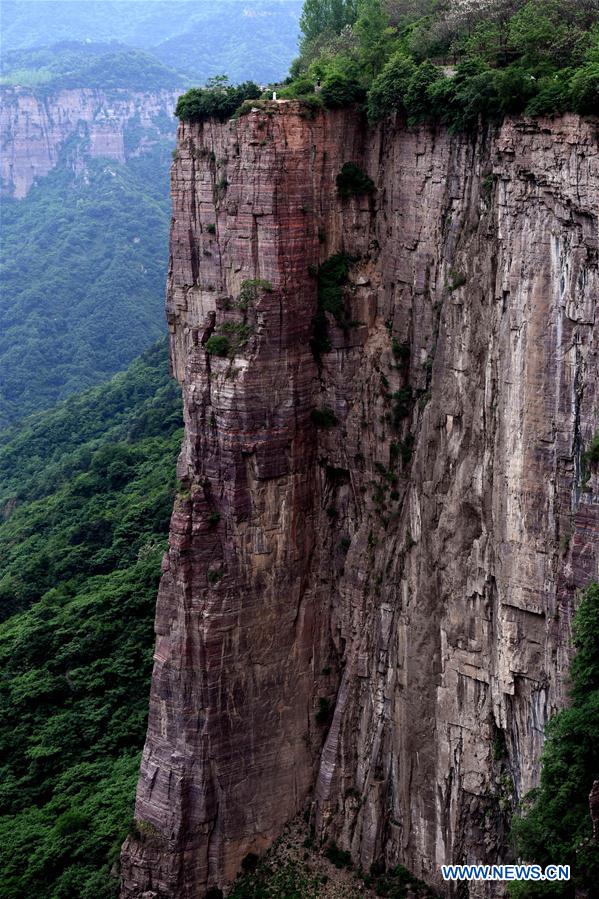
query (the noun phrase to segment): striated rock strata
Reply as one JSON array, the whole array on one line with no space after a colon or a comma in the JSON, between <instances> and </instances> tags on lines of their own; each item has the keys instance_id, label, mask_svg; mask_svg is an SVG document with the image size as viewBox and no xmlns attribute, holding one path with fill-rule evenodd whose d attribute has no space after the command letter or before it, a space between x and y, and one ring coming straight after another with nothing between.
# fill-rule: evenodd
<instances>
[{"instance_id":1,"label":"striated rock strata","mask_svg":"<svg viewBox=\"0 0 599 899\"><path fill-rule=\"evenodd\" d=\"M150 146L166 136L170 138L174 131L172 114L176 103L177 91L159 91L146 93L121 90L66 89L46 95L33 93L25 88L6 87L1 90L0 121L0 143L2 150L0 161L0 181L2 193L20 199L26 196L35 179L46 175L56 166L69 141L77 141L86 156L107 158L122 162L145 151Z\"/></svg>"},{"instance_id":2,"label":"striated rock strata","mask_svg":"<svg viewBox=\"0 0 599 899\"><path fill-rule=\"evenodd\" d=\"M137 797L138 836L124 846L122 896L194 899L233 880L246 853L264 850L298 811L309 808L317 835L350 850L356 865L400 862L440 889L439 863L506 859L505 834L513 802L536 783L544 722L563 703L571 617L578 589L598 573L599 483L595 472L585 472L581 454L597 428L598 170L597 123L567 116L553 120L507 120L500 129L459 136L429 127L409 129L400 121L371 130L351 111L319 113L311 119L297 103L277 103L228 124L181 125L172 178L174 211L168 293L172 367L183 386L186 432L178 469L181 482L157 606L157 639L148 733ZM353 256L342 316L327 315L330 349L317 356L311 351L319 264L339 251ZM375 193L341 199L335 178L347 160L356 163L373 178ZM218 335L227 341L229 357L212 353Z\"/></svg>"}]
</instances>

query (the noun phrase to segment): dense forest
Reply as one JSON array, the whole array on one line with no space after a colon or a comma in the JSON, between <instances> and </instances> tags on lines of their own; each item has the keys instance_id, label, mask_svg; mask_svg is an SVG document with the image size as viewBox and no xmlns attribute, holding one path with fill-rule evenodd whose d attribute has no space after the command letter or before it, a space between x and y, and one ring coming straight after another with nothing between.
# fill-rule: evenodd
<instances>
[{"instance_id":1,"label":"dense forest","mask_svg":"<svg viewBox=\"0 0 599 899\"><path fill-rule=\"evenodd\" d=\"M2 521L0 525L1 567L0 634L0 771L0 864L3 898L102 899L116 894L116 883L109 873L132 821L134 791L146 723L156 590L175 490L175 461L181 441L181 406L179 388L169 377L163 341L109 382L31 418L0 438L0 456Z\"/></svg>"},{"instance_id":2,"label":"dense forest","mask_svg":"<svg viewBox=\"0 0 599 899\"><path fill-rule=\"evenodd\" d=\"M427 120L440 121L454 130L470 129L481 120L497 120L507 114L547 115L571 110L584 115L599 114L599 6L596 0L463 0L459 4L448 0L306 0L300 22L302 34L299 57L292 64L290 77L277 87L280 98L298 98L313 106L339 107L355 103L361 106L373 122L396 112L406 117L410 126ZM187 108L181 106L183 119Z\"/></svg>"},{"instance_id":3,"label":"dense forest","mask_svg":"<svg viewBox=\"0 0 599 899\"><path fill-rule=\"evenodd\" d=\"M125 366L164 331L163 295L168 246L169 209L168 180L172 138L163 140L144 155L130 159L126 165L87 157L84 167L74 161L85 159L85 138L75 137L63 151L63 158L56 169L38 181L23 200L3 199L3 237L0 253L0 276L3 296L0 315L0 424L7 424L38 409L46 408L61 398L103 381Z\"/></svg>"}]
</instances>

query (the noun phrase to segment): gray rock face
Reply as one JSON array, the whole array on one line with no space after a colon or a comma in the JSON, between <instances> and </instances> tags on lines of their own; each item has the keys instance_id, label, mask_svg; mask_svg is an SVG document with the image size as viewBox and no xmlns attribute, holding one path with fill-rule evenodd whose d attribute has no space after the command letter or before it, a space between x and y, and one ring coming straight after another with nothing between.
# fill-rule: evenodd
<instances>
[{"instance_id":1,"label":"gray rock face","mask_svg":"<svg viewBox=\"0 0 599 899\"><path fill-rule=\"evenodd\" d=\"M158 894L193 899L233 879L245 854L269 846L289 818L307 806L319 836L335 839L365 869L375 860L401 864L440 889L440 863L503 860L511 807L537 780L543 725L564 702L571 618L578 589L598 574L599 488L597 473L583 471L582 453L597 429L597 348L599 167L597 124L570 116L549 120L509 120L499 129L455 137L440 129L408 129L399 121L368 132L353 112L326 112L309 119L296 102L275 104L226 125L181 126L172 177L174 212L167 305L173 370L183 385L187 429L178 468L184 487L176 503L157 610L157 643L149 726L136 805L141 836L124 844L122 897ZM329 349L316 358L310 344L318 304L316 266L340 251L354 258L343 292L344 316L326 314ZM357 163L375 181L376 193L341 199L334 180L346 161ZM227 339L228 357L210 352L218 335ZM491 886L479 884L470 895L491 894Z\"/></svg>"},{"instance_id":2,"label":"gray rock face","mask_svg":"<svg viewBox=\"0 0 599 899\"><path fill-rule=\"evenodd\" d=\"M0 118L0 183L2 194L21 199L26 196L35 179L47 175L56 165L69 140L78 142L80 149L73 151L74 165L88 157L112 159L122 163L128 158L142 153L155 142L174 133L172 116L178 94L172 91L136 92L120 90L110 92L93 89L63 89L43 98L24 88L4 87L1 91Z\"/></svg>"}]
</instances>

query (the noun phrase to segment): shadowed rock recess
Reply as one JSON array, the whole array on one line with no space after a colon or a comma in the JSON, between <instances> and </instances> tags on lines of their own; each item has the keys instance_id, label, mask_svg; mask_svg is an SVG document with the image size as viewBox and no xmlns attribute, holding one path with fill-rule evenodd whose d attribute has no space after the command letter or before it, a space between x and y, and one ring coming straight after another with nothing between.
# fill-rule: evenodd
<instances>
[{"instance_id":1,"label":"shadowed rock recess","mask_svg":"<svg viewBox=\"0 0 599 899\"><path fill-rule=\"evenodd\" d=\"M122 896L194 899L232 882L246 853L265 850L292 816L308 808L318 838L335 840L362 867L400 862L441 891L440 863L507 859L506 834L513 803L536 783L544 723L565 702L571 619L578 589L599 573L599 482L585 471L581 455L596 431L598 367L596 335L599 167L597 122L568 115L550 120L507 119L501 127L461 136L428 126L409 129L400 121L369 129L352 110L311 113L288 101L223 124L181 125L172 176L174 212L167 300L173 371L183 386L186 431L178 469L180 484L158 600L150 719L136 803L137 833L124 846ZM317 307L327 300L318 266L339 252L353 258L333 315ZM374 191L341 198L335 180L345 162L354 162L374 181ZM472 884L470 896L490 895L503 885Z\"/></svg>"}]
</instances>

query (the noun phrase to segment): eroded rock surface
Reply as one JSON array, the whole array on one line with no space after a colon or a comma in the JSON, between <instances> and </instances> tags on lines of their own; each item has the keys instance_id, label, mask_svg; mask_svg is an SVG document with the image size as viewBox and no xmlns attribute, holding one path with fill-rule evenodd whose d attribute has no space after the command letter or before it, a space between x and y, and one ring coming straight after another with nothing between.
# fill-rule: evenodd
<instances>
[{"instance_id":1,"label":"eroded rock surface","mask_svg":"<svg viewBox=\"0 0 599 899\"><path fill-rule=\"evenodd\" d=\"M505 835L513 802L536 783L543 727L550 714L564 704L570 628L577 590L598 574L599 484L596 472L585 472L581 454L597 429L598 167L597 123L566 116L552 120L511 120L495 131L451 137L444 129L408 129L399 121L370 131L348 110L307 116L296 102L276 104L227 124L181 125L172 178L174 213L167 303L173 371L183 385L186 432L178 469L181 480L157 607L157 640L148 732L136 805L139 834L124 845L122 895L199 899L210 887L227 887L246 853L263 851L301 808L310 808L317 836L333 839L365 869L374 861L401 863L438 888L440 863L506 859ZM328 315L329 352L312 353L318 265L340 251L354 257L344 294L346 327ZM374 181L376 192L341 200L334 179L347 160L360 165ZM209 353L218 335L228 340L229 357ZM479 884L470 893L481 896L492 886Z\"/></svg>"},{"instance_id":2,"label":"eroded rock surface","mask_svg":"<svg viewBox=\"0 0 599 899\"><path fill-rule=\"evenodd\" d=\"M2 193L18 199L25 197L36 178L46 176L57 164L62 154L69 148L75 165L78 157L105 158L124 162L173 132L172 117L178 92L160 91L146 93L121 90L109 91L90 89L64 89L45 96L19 87L4 87L1 92L0 119L0 143L2 150L0 161L0 181Z\"/></svg>"}]
</instances>

